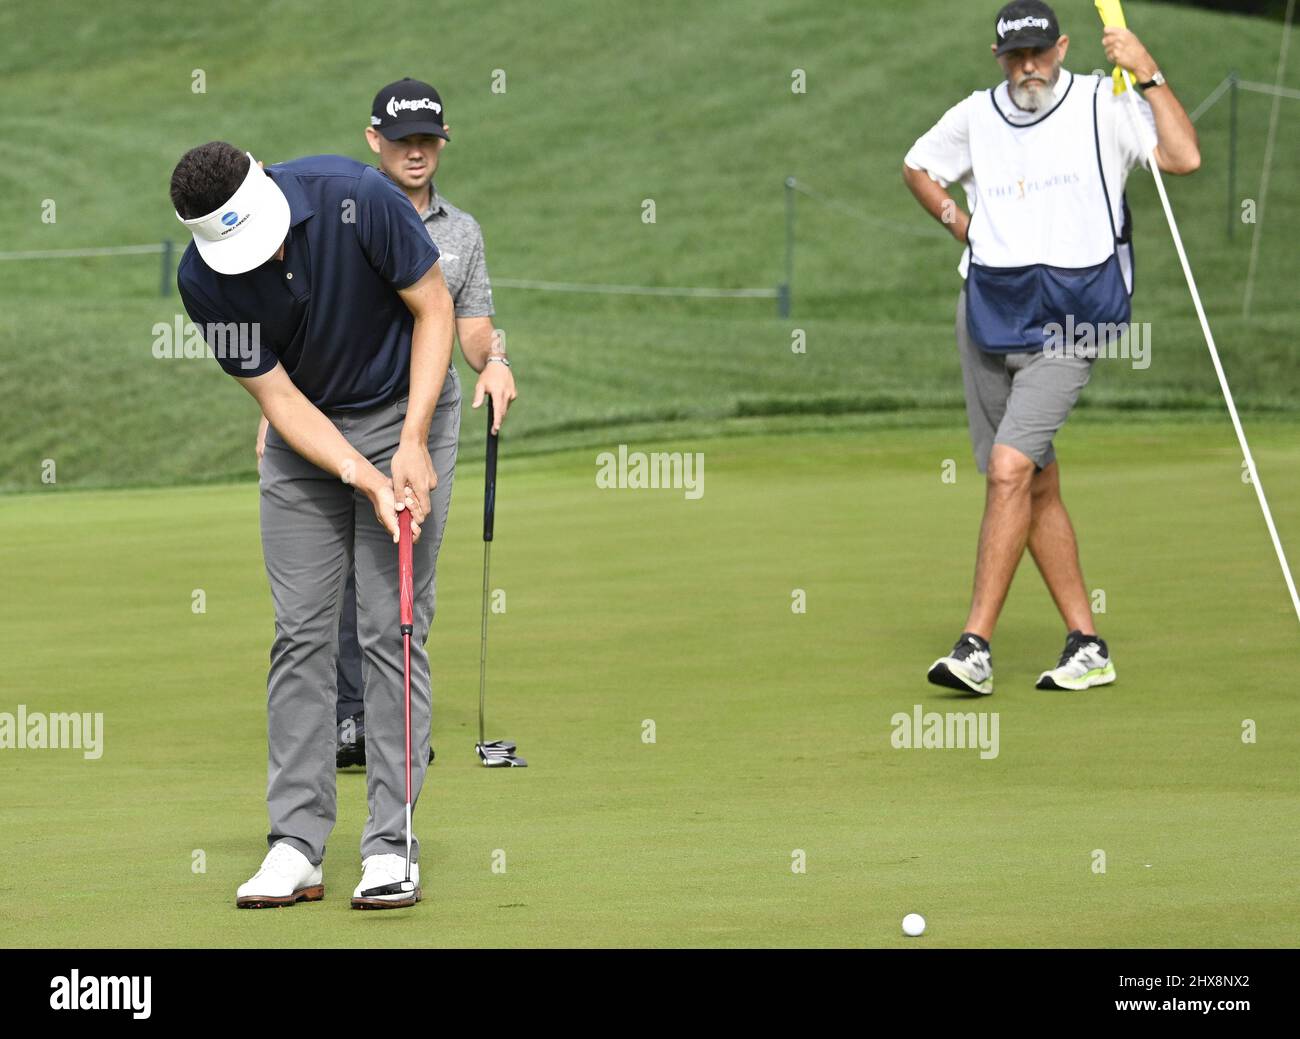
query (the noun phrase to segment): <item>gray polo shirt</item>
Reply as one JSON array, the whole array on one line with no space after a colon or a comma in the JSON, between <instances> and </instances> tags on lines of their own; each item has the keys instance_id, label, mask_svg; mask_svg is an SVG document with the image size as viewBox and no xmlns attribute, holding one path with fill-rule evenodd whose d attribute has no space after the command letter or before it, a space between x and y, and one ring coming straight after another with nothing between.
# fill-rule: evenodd
<instances>
[{"instance_id":1,"label":"gray polo shirt","mask_svg":"<svg viewBox=\"0 0 1300 1039\"><path fill-rule=\"evenodd\" d=\"M479 225L470 214L452 205L430 185L430 206L419 215L439 251L443 275L454 304L456 318L492 316L494 312L490 282L486 266L482 233Z\"/></svg>"}]
</instances>

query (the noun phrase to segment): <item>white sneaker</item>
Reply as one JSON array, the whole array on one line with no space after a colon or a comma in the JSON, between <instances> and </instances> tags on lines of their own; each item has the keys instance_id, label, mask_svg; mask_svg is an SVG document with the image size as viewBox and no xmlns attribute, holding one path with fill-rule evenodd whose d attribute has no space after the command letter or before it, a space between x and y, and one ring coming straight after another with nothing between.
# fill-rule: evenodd
<instances>
[{"instance_id":1,"label":"white sneaker","mask_svg":"<svg viewBox=\"0 0 1300 1039\"><path fill-rule=\"evenodd\" d=\"M1071 631L1067 637L1067 643L1056 668L1042 673L1035 686L1041 690L1065 690L1080 691L1099 685L1109 684L1116 681L1116 670L1110 658L1106 641L1095 635L1085 635L1078 631Z\"/></svg>"},{"instance_id":2,"label":"white sneaker","mask_svg":"<svg viewBox=\"0 0 1300 1039\"><path fill-rule=\"evenodd\" d=\"M300 901L317 901L323 899L324 891L321 866L313 866L307 858L289 843L280 841L270 849L257 873L238 888L236 906L242 908L260 908L288 906Z\"/></svg>"},{"instance_id":3,"label":"white sneaker","mask_svg":"<svg viewBox=\"0 0 1300 1039\"><path fill-rule=\"evenodd\" d=\"M415 887L413 892L398 893L370 896L364 896L363 892L384 886L401 884L405 879L406 860L405 855L393 854L371 855L363 860L363 872L361 880L352 894L351 906L355 909L379 909L398 908L414 906L423 896L420 888L418 863L411 863L411 881Z\"/></svg>"},{"instance_id":4,"label":"white sneaker","mask_svg":"<svg viewBox=\"0 0 1300 1039\"><path fill-rule=\"evenodd\" d=\"M949 655L936 660L926 675L931 683L966 692L988 695L994 692L990 650L987 645L968 633L963 633Z\"/></svg>"}]
</instances>

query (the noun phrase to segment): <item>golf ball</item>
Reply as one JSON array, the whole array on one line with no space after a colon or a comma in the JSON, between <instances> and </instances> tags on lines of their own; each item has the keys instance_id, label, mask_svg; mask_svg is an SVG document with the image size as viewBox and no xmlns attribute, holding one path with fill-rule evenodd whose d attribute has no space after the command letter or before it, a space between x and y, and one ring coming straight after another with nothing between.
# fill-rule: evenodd
<instances>
[{"instance_id":1,"label":"golf ball","mask_svg":"<svg viewBox=\"0 0 1300 1039\"><path fill-rule=\"evenodd\" d=\"M902 919L902 930L907 936L914 937L918 937L924 932L926 925L924 917L916 913L909 913Z\"/></svg>"}]
</instances>

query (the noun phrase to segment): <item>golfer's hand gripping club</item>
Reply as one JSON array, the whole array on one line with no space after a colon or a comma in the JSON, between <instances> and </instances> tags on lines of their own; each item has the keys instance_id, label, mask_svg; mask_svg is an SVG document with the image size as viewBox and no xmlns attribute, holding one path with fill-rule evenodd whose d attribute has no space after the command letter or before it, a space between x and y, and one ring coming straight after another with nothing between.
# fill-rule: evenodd
<instances>
[{"instance_id":1,"label":"golfer's hand gripping club","mask_svg":"<svg viewBox=\"0 0 1300 1039\"><path fill-rule=\"evenodd\" d=\"M399 604L401 631L404 636L413 632L413 575L412 518L410 510L404 509L398 513L399 527Z\"/></svg>"}]
</instances>

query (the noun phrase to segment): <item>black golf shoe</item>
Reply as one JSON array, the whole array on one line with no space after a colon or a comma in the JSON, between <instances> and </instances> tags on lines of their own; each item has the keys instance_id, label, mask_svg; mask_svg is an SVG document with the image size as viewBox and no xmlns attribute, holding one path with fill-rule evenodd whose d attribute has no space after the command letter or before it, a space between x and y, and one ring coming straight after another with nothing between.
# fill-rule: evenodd
<instances>
[{"instance_id":1,"label":"black golf shoe","mask_svg":"<svg viewBox=\"0 0 1300 1039\"><path fill-rule=\"evenodd\" d=\"M341 769L356 766L364 768L366 763L364 711L360 711L338 722L336 761L336 768ZM431 743L429 751L429 764L435 760L435 752Z\"/></svg>"},{"instance_id":2,"label":"black golf shoe","mask_svg":"<svg viewBox=\"0 0 1300 1039\"><path fill-rule=\"evenodd\" d=\"M345 718L338 723L336 765L339 769L355 766L365 767L365 733L364 712L358 712Z\"/></svg>"}]
</instances>

